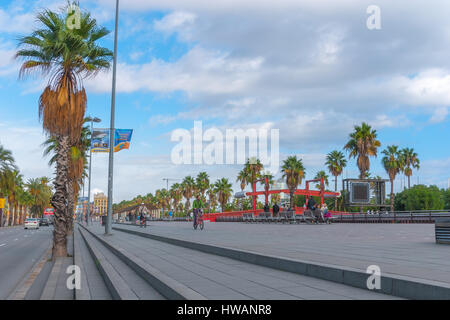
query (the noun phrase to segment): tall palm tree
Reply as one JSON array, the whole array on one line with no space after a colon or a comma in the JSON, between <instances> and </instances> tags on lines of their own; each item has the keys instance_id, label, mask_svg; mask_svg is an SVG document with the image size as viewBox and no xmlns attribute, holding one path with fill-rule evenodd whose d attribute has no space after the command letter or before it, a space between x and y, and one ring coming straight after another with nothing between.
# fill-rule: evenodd
<instances>
[{"instance_id":1,"label":"tall palm tree","mask_svg":"<svg viewBox=\"0 0 450 320\"><path fill-rule=\"evenodd\" d=\"M239 182L240 184L241 191L245 191L244 190L247 185L249 180L250 180L249 177L248 172L244 169L243 169L239 172L237 177L236 182Z\"/></svg>"},{"instance_id":2,"label":"tall palm tree","mask_svg":"<svg viewBox=\"0 0 450 320\"><path fill-rule=\"evenodd\" d=\"M67 256L66 238L67 230L67 220L72 218L67 206L68 198L69 150L71 145L75 144L80 138L87 101L87 97L83 84L83 79L95 75L100 71L110 68L110 61L113 55L111 51L98 45L98 41L109 33L107 29L98 26L96 20L87 12L82 12L80 18L80 28L69 28L66 23L68 16L67 9L59 13L49 10L45 10L37 14L37 20L41 26L29 35L19 39L19 49L15 57L24 60L20 72L22 77L34 71L40 72L43 76L48 76L48 84L41 96L39 102L39 115L42 120L44 130L58 141L57 152L56 176L54 183L55 191L51 202L55 210L54 217L53 258Z\"/></svg>"},{"instance_id":3,"label":"tall palm tree","mask_svg":"<svg viewBox=\"0 0 450 320\"><path fill-rule=\"evenodd\" d=\"M402 148L404 149L400 150L400 154L403 160L404 166L404 173L408 178L408 190L410 187L410 178L412 175L412 169L414 169L418 170L420 167L420 162L418 156L418 155L414 150L413 148Z\"/></svg>"},{"instance_id":4,"label":"tall palm tree","mask_svg":"<svg viewBox=\"0 0 450 320\"><path fill-rule=\"evenodd\" d=\"M17 169L14 158L11 151L6 149L0 144L0 171L10 171L16 169Z\"/></svg>"},{"instance_id":5,"label":"tall palm tree","mask_svg":"<svg viewBox=\"0 0 450 320\"><path fill-rule=\"evenodd\" d=\"M395 210L394 209L394 181L396 176L403 168L403 163L402 158L399 151L398 146L392 145L387 147L387 148L381 152L384 156L382 159L382 163L385 169L389 176L391 186L390 203L391 211Z\"/></svg>"},{"instance_id":6,"label":"tall palm tree","mask_svg":"<svg viewBox=\"0 0 450 320\"><path fill-rule=\"evenodd\" d=\"M217 195L218 200L221 205L221 208L222 212L225 212L225 208L232 194L232 185L226 178L222 178L222 179L217 180L215 184L214 184Z\"/></svg>"},{"instance_id":7,"label":"tall palm tree","mask_svg":"<svg viewBox=\"0 0 450 320\"><path fill-rule=\"evenodd\" d=\"M328 176L324 170L320 170L322 171L318 171L315 176L314 179L319 179L323 178L324 182L324 186L325 188L329 186ZM316 187L319 188L320 188L320 184L317 184Z\"/></svg>"},{"instance_id":8,"label":"tall palm tree","mask_svg":"<svg viewBox=\"0 0 450 320\"><path fill-rule=\"evenodd\" d=\"M290 156L285 160L284 160L282 168L283 176L286 180L286 183L290 191L290 208L294 208L294 193L298 186L301 185L302 180L305 176L305 169L303 165L302 159L297 159L297 156Z\"/></svg>"},{"instance_id":9,"label":"tall palm tree","mask_svg":"<svg viewBox=\"0 0 450 320\"><path fill-rule=\"evenodd\" d=\"M335 178L335 192L337 192L337 184L338 176L342 174L343 170L346 166L347 165L347 161L345 158L344 154L340 151L334 150L327 154L325 165L326 165L329 171ZM335 199L335 205L334 207L336 211L337 209L337 196Z\"/></svg>"},{"instance_id":10,"label":"tall palm tree","mask_svg":"<svg viewBox=\"0 0 450 320\"><path fill-rule=\"evenodd\" d=\"M190 207L190 200L192 197L195 191L195 183L194 179L190 176L186 176L188 177L185 177L181 184L183 192L183 195L186 200L184 207L185 211L189 211Z\"/></svg>"},{"instance_id":11,"label":"tall palm tree","mask_svg":"<svg viewBox=\"0 0 450 320\"><path fill-rule=\"evenodd\" d=\"M253 186L253 183L257 180L261 178L261 173L264 169L263 165L260 161L259 159L253 157L248 159L244 167L244 170L247 174L247 183ZM252 196L253 202L257 196Z\"/></svg>"},{"instance_id":12,"label":"tall palm tree","mask_svg":"<svg viewBox=\"0 0 450 320\"><path fill-rule=\"evenodd\" d=\"M361 126L354 126L354 132L349 135L349 140L344 147L345 150L349 151L349 158L357 158L357 165L359 169L360 173L360 179L364 179L365 175L370 169L370 161L369 157L373 156L377 157L377 151L381 144L379 140L377 140L377 134L376 130L372 129L371 126L363 122Z\"/></svg>"},{"instance_id":13,"label":"tall palm tree","mask_svg":"<svg viewBox=\"0 0 450 320\"><path fill-rule=\"evenodd\" d=\"M7 179L8 178L7 173L16 169L15 162L11 151L6 149L0 144L0 198L4 198L9 192L8 188ZM0 208L0 227L2 227L4 223L3 214L3 208Z\"/></svg>"},{"instance_id":14,"label":"tall palm tree","mask_svg":"<svg viewBox=\"0 0 450 320\"><path fill-rule=\"evenodd\" d=\"M44 208L48 207L51 201L52 193L50 186L47 185L48 178L43 177L41 178L33 178L29 179L25 185L28 193L31 195L32 199L31 213L36 217L42 213Z\"/></svg>"},{"instance_id":15,"label":"tall palm tree","mask_svg":"<svg viewBox=\"0 0 450 320\"><path fill-rule=\"evenodd\" d=\"M216 209L217 203L217 193L214 185L210 185L209 189L207 190L208 200L208 211L211 212Z\"/></svg>"},{"instance_id":16,"label":"tall palm tree","mask_svg":"<svg viewBox=\"0 0 450 320\"><path fill-rule=\"evenodd\" d=\"M77 196L84 182L84 178L88 176L88 153L91 143L91 131L89 125L84 125L79 139L70 146L68 157L69 161L68 170L68 175L69 183L67 184L68 192L68 213L69 215L66 221L67 234L71 234L73 231L73 215ZM57 161L57 155L56 151L58 147L58 140L53 137L49 137L42 145L44 148L43 154L46 156L53 154L49 161L49 166L55 165ZM92 120L88 117L82 122L86 124Z\"/></svg>"},{"instance_id":17,"label":"tall palm tree","mask_svg":"<svg viewBox=\"0 0 450 320\"><path fill-rule=\"evenodd\" d=\"M204 201L206 200L205 195L206 190L210 187L209 186L210 183L208 174L205 172L201 172L197 175L196 180L196 190L200 193L202 201Z\"/></svg>"},{"instance_id":18,"label":"tall palm tree","mask_svg":"<svg viewBox=\"0 0 450 320\"><path fill-rule=\"evenodd\" d=\"M178 210L179 204L182 198L182 194L181 185L178 183L174 183L171 187L170 191L169 191L173 204L173 206L175 213L176 214Z\"/></svg>"},{"instance_id":19,"label":"tall palm tree","mask_svg":"<svg viewBox=\"0 0 450 320\"><path fill-rule=\"evenodd\" d=\"M14 225L15 221L15 215L17 210L18 202L18 196L21 190L23 183L23 177L17 169L12 171L6 171L4 178L5 188L7 191L8 207L9 209L7 213L6 226Z\"/></svg>"}]
</instances>

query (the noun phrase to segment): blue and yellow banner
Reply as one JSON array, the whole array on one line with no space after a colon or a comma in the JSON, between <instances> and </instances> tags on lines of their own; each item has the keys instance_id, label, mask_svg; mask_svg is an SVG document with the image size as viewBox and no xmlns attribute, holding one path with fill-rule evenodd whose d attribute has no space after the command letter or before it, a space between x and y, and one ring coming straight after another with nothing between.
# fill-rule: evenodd
<instances>
[{"instance_id":1,"label":"blue and yellow banner","mask_svg":"<svg viewBox=\"0 0 450 320\"><path fill-rule=\"evenodd\" d=\"M92 152L109 152L109 147L110 129L94 129L92 134L91 145ZM124 149L129 149L132 135L133 131L132 129L115 129L114 152L117 152Z\"/></svg>"}]
</instances>

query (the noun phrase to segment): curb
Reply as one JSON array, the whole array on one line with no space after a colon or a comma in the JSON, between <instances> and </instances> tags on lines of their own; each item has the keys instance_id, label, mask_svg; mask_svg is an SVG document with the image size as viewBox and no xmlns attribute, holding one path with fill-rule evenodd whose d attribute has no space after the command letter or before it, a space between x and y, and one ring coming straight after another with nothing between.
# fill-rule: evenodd
<instances>
[{"instance_id":1,"label":"curb","mask_svg":"<svg viewBox=\"0 0 450 320\"><path fill-rule=\"evenodd\" d=\"M266 267L331 281L351 286L368 290L367 285L367 280L370 275L358 269L354 268L314 262L297 260L281 257L261 254L250 251L205 244L150 234L137 231L113 227L114 230L120 231L179 246L225 257ZM397 275L387 274L381 275L381 289L369 290L372 291L409 299L427 300L432 299L446 300L450 299L450 285L446 283Z\"/></svg>"},{"instance_id":2,"label":"curb","mask_svg":"<svg viewBox=\"0 0 450 320\"><path fill-rule=\"evenodd\" d=\"M82 262L81 254L81 250L79 246L79 241L84 241L80 239L81 233L78 228L74 229L73 237L74 253L74 264L80 268L81 275L81 286L80 290L76 289L74 291L75 300L91 300L91 296L87 280L86 272L84 266Z\"/></svg>"},{"instance_id":3,"label":"curb","mask_svg":"<svg viewBox=\"0 0 450 320\"><path fill-rule=\"evenodd\" d=\"M91 243L90 244L83 232L80 229L79 231L87 246L109 290L114 300L139 300L135 293L131 290L121 276L117 272L113 267L105 258L101 252Z\"/></svg>"},{"instance_id":4,"label":"curb","mask_svg":"<svg viewBox=\"0 0 450 320\"><path fill-rule=\"evenodd\" d=\"M125 263L139 275L144 278L147 282L161 294L168 299L173 300L206 300L206 298L197 292L181 283L169 277L165 274L146 263L138 257L128 253L122 248L113 246L83 226L84 229L121 259Z\"/></svg>"}]
</instances>

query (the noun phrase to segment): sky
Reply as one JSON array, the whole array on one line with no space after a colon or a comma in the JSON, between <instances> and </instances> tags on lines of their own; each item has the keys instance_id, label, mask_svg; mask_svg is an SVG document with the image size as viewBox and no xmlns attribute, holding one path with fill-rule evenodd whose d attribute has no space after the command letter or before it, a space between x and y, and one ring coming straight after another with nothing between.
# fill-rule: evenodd
<instances>
[{"instance_id":1,"label":"sky","mask_svg":"<svg viewBox=\"0 0 450 320\"><path fill-rule=\"evenodd\" d=\"M237 192L239 188L235 180L241 165L175 165L171 159L171 152L176 144L169 138L175 129L192 130L195 121L202 121L204 129L217 128L223 132L227 129L248 128L279 129L280 161L293 154L303 158L307 178L312 178L320 170L324 170L325 155L334 149L341 150L354 126L364 121L377 130L382 150L389 145L414 148L421 161L421 169L413 172L412 183L433 184L441 188L447 187L450 171L449 125L450 87L450 2L443 0L416 1L360 0L217 0L209 2L197 0L121 0L119 26L116 116L116 128L134 129L131 148L114 154L114 203L167 186L163 178L179 179L205 170L213 181L222 177L229 178ZM44 8L60 9L66 1L42 0L3 0L0 4L0 143L12 152L25 178L54 175L54 168L47 166L48 158L43 157L41 144L45 138L38 116L38 99L48 80L37 76L26 79L18 79L20 63L13 59L18 37L29 34L36 27L35 14ZM87 114L101 118L98 128L109 127L111 99L111 70L84 81L88 96ZM115 0L80 0L81 9L90 11L99 24L113 31ZM107 190L108 154L94 154L92 170L92 193ZM376 5L380 7L381 29L369 30L366 26L368 5ZM381 163L381 155L371 159L371 174L387 178ZM357 177L359 171L351 158L343 176L348 178ZM112 31L100 44L112 49L114 36ZM404 178L401 174L394 184L397 191L404 187Z\"/></svg>"}]
</instances>

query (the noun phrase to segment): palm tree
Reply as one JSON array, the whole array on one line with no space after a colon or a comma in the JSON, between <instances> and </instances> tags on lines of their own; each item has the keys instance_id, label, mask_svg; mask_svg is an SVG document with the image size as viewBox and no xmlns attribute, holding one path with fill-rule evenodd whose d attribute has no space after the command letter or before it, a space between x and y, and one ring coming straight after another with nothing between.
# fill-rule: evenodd
<instances>
[{"instance_id":1,"label":"palm tree","mask_svg":"<svg viewBox=\"0 0 450 320\"><path fill-rule=\"evenodd\" d=\"M201 172L197 175L196 180L196 190L200 193L202 201L204 201L206 200L205 195L206 190L210 187L209 186L210 183L208 174L205 172Z\"/></svg>"},{"instance_id":2,"label":"palm tree","mask_svg":"<svg viewBox=\"0 0 450 320\"><path fill-rule=\"evenodd\" d=\"M18 202L18 196L22 187L23 183L23 177L17 169L12 171L6 171L4 177L4 186L7 191L8 207L9 209L7 213L6 226L13 225L15 224L15 215L17 211Z\"/></svg>"},{"instance_id":3,"label":"palm tree","mask_svg":"<svg viewBox=\"0 0 450 320\"><path fill-rule=\"evenodd\" d=\"M344 168L347 164L347 160L346 160L344 155L341 151L334 150L327 154L325 165L327 166L329 171L335 178L335 192L337 192L337 182L338 176L342 174ZM335 199L335 205L334 207L336 211L337 209L337 196Z\"/></svg>"},{"instance_id":4,"label":"palm tree","mask_svg":"<svg viewBox=\"0 0 450 320\"><path fill-rule=\"evenodd\" d=\"M244 169L243 169L239 172L237 177L236 182L239 182L240 184L241 191L245 191L244 190L248 183L249 179L248 172Z\"/></svg>"},{"instance_id":5,"label":"palm tree","mask_svg":"<svg viewBox=\"0 0 450 320\"><path fill-rule=\"evenodd\" d=\"M357 158L357 165L359 169L360 173L360 179L364 179L366 172L370 170L370 161L369 157L373 156L377 157L377 150L381 144L379 140L377 140L377 134L376 130L372 129L371 126L363 122L361 126L354 126L354 132L349 135L350 139L344 147L344 149L350 152L349 158Z\"/></svg>"},{"instance_id":6,"label":"palm tree","mask_svg":"<svg viewBox=\"0 0 450 320\"><path fill-rule=\"evenodd\" d=\"M257 180L261 178L261 172L262 172L264 168L262 163L261 163L259 159L255 158L249 158L246 163L244 167L244 171L246 172L247 176L247 183L253 186L253 183ZM253 201L258 196L252 196Z\"/></svg>"},{"instance_id":7,"label":"palm tree","mask_svg":"<svg viewBox=\"0 0 450 320\"><path fill-rule=\"evenodd\" d=\"M225 207L229 200L232 194L232 185L226 178L222 178L222 179L217 180L215 184L214 183L216 193L217 193L218 200L221 205L221 208L222 212L225 212Z\"/></svg>"},{"instance_id":8,"label":"palm tree","mask_svg":"<svg viewBox=\"0 0 450 320\"><path fill-rule=\"evenodd\" d=\"M324 170L320 170L322 171L318 171L314 178L315 179L319 179L323 178L324 182L324 186L325 188L328 187L329 183L328 180L328 176ZM320 184L317 184L316 186L319 190L320 188Z\"/></svg>"},{"instance_id":9,"label":"palm tree","mask_svg":"<svg viewBox=\"0 0 450 320\"><path fill-rule=\"evenodd\" d=\"M391 186L390 203L391 211L395 210L394 209L394 181L396 176L403 168L403 163L402 158L399 151L398 146L392 145L383 150L382 153L384 156L382 159L382 163L385 169L389 176Z\"/></svg>"},{"instance_id":10,"label":"palm tree","mask_svg":"<svg viewBox=\"0 0 450 320\"><path fill-rule=\"evenodd\" d=\"M0 198L4 198L5 194L9 193L7 181L7 173L16 169L15 162L13 157L12 152L6 149L0 144ZM3 218L3 208L0 208L0 227L2 227L4 223Z\"/></svg>"},{"instance_id":11,"label":"palm tree","mask_svg":"<svg viewBox=\"0 0 450 320\"><path fill-rule=\"evenodd\" d=\"M68 198L69 148L80 140L87 100L86 92L83 86L83 79L95 75L102 70L109 69L111 59L113 55L111 51L98 45L98 41L110 32L106 29L98 26L96 20L87 12L82 12L80 19L80 28L69 28L66 23L68 16L67 9L59 14L50 10L45 10L37 14L37 20L41 25L40 29L35 30L32 34L19 39L19 50L15 57L24 60L20 72L21 78L34 70L49 78L48 84L41 96L39 102L39 115L43 122L44 130L58 141L56 165L56 177L54 181L55 192L51 201L55 210L54 217L53 258L67 256L66 240L67 228L67 220L72 218L67 206Z\"/></svg>"},{"instance_id":12,"label":"palm tree","mask_svg":"<svg viewBox=\"0 0 450 320\"><path fill-rule=\"evenodd\" d=\"M77 196L84 181L84 178L88 176L88 160L87 162L88 153L91 143L91 131L89 125L84 125L80 136L79 140L70 147L68 158L69 159L68 174L69 183L67 184L68 192L68 210L69 216L66 221L67 234L72 234L73 230L73 216ZM57 155L56 151L58 147L58 141L55 137L50 137L42 144L44 148L43 155L47 156L52 153L53 155L48 162L49 166L53 166L57 161ZM92 119L88 117L84 119L83 123L88 123Z\"/></svg>"},{"instance_id":13,"label":"palm tree","mask_svg":"<svg viewBox=\"0 0 450 320\"><path fill-rule=\"evenodd\" d=\"M285 160L284 160L282 168L283 176L286 180L286 183L290 191L290 208L294 208L294 193L299 185L301 185L302 180L305 176L305 169L302 162L302 159L297 159L297 156L290 156Z\"/></svg>"},{"instance_id":14,"label":"palm tree","mask_svg":"<svg viewBox=\"0 0 450 320\"><path fill-rule=\"evenodd\" d=\"M209 198L208 205L208 210L209 212L214 211L217 205L217 193L214 185L210 185L209 189L207 190L208 200Z\"/></svg>"},{"instance_id":15,"label":"palm tree","mask_svg":"<svg viewBox=\"0 0 450 320\"><path fill-rule=\"evenodd\" d=\"M176 214L178 210L178 205L182 198L182 194L181 185L178 183L176 183L172 185L170 191L169 190L170 196L173 202L173 206L175 213Z\"/></svg>"},{"instance_id":16,"label":"palm tree","mask_svg":"<svg viewBox=\"0 0 450 320\"><path fill-rule=\"evenodd\" d=\"M418 158L418 154L415 152L413 148L402 148L404 149L400 150L400 154L403 160L404 168L404 173L408 178L408 190L410 187L410 178L412 175L412 169L416 169L416 170L420 168L420 162Z\"/></svg>"},{"instance_id":17,"label":"palm tree","mask_svg":"<svg viewBox=\"0 0 450 320\"><path fill-rule=\"evenodd\" d=\"M42 213L45 207L49 206L51 199L52 194L51 189L47 184L48 178L43 177L41 178L32 178L28 180L25 186L32 199L31 213L36 217Z\"/></svg>"},{"instance_id":18,"label":"palm tree","mask_svg":"<svg viewBox=\"0 0 450 320\"><path fill-rule=\"evenodd\" d=\"M9 171L16 169L17 169L15 165L15 161L11 151L6 149L1 145L0 146L0 172Z\"/></svg>"},{"instance_id":19,"label":"palm tree","mask_svg":"<svg viewBox=\"0 0 450 320\"><path fill-rule=\"evenodd\" d=\"M183 196L184 196L186 200L184 208L187 211L189 211L190 207L190 199L192 198L193 194L195 191L195 183L194 179L190 176L186 176L188 177L185 177L181 184L183 192Z\"/></svg>"}]
</instances>

